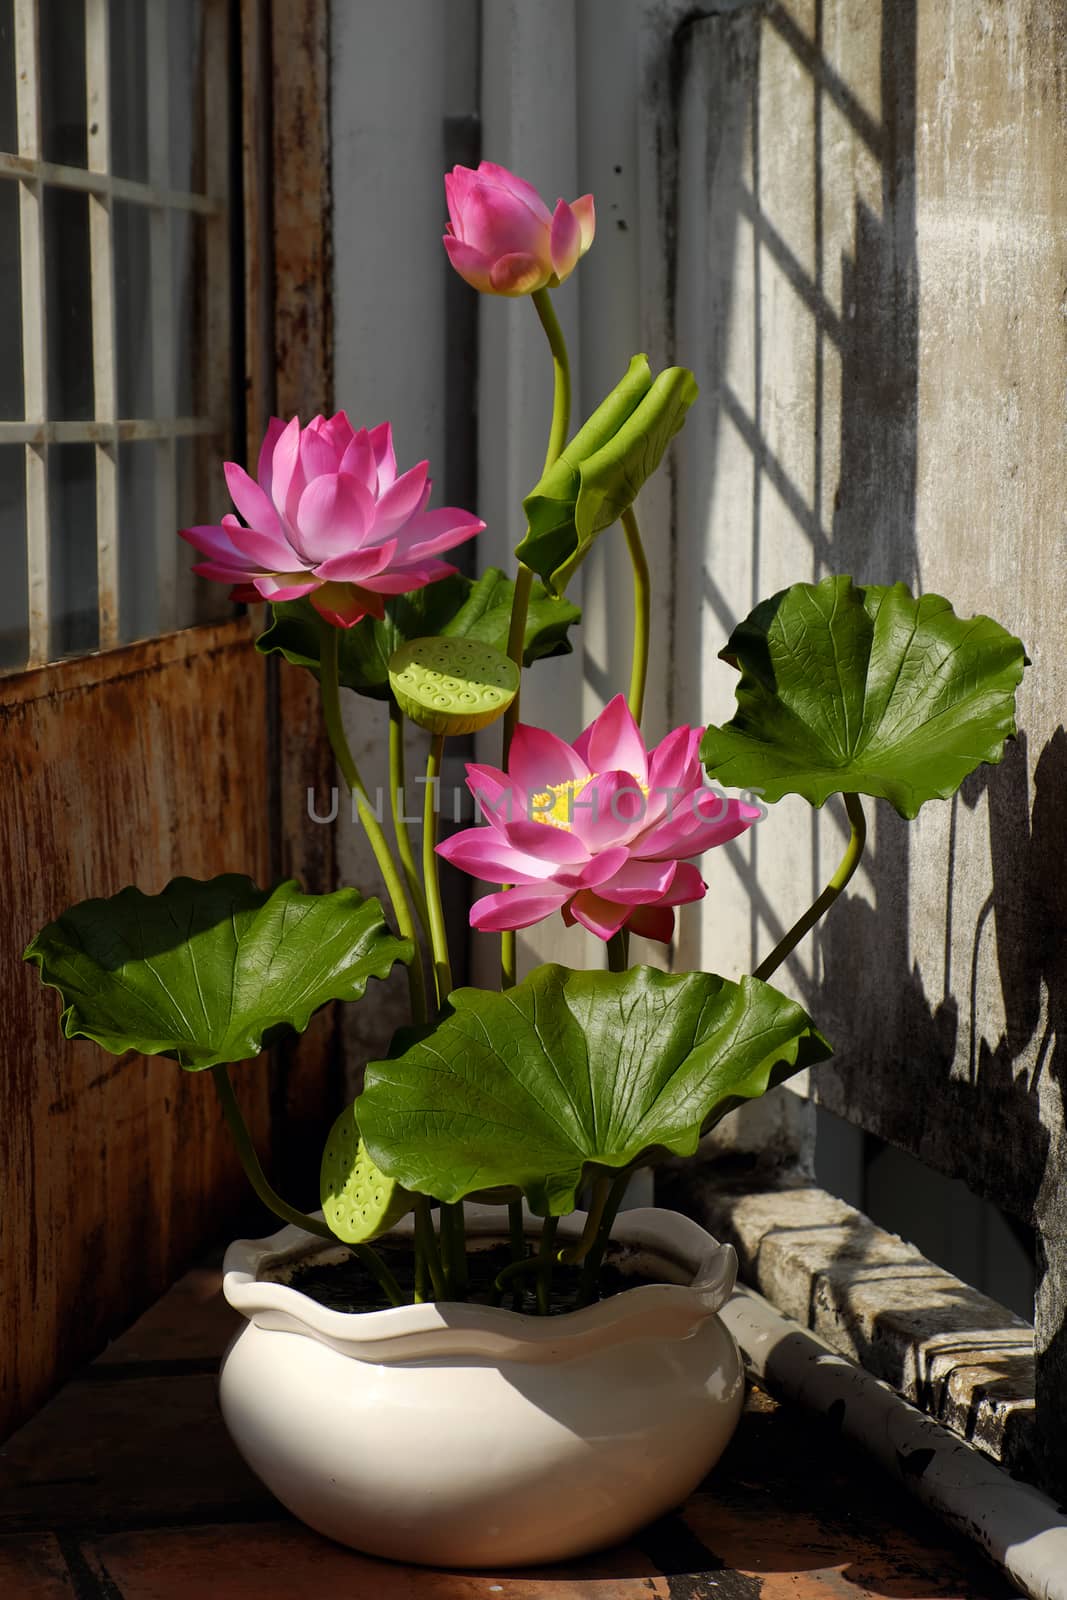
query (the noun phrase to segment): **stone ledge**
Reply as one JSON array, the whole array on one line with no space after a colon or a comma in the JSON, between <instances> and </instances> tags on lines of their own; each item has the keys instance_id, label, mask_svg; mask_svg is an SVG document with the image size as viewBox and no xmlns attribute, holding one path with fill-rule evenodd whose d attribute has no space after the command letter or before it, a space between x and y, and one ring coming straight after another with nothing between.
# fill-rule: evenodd
<instances>
[{"instance_id":1,"label":"stone ledge","mask_svg":"<svg viewBox=\"0 0 1067 1600\"><path fill-rule=\"evenodd\" d=\"M831 1346L886 1381L919 1408L1008 1469L1034 1477L1032 1443L1035 1404L1034 1339L1032 1326L925 1258L915 1247L875 1226L864 1214L817 1187L786 1186L756 1190L718 1185L713 1178L675 1169L663 1173L658 1198L692 1215L738 1250L742 1278L781 1311L821 1336Z\"/></svg>"}]
</instances>

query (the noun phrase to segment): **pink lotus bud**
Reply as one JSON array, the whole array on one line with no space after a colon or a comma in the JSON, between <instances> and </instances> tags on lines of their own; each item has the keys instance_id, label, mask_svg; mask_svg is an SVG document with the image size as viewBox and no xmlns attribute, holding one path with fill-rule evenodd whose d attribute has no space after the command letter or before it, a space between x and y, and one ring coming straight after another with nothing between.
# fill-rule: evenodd
<instances>
[{"instance_id":1,"label":"pink lotus bud","mask_svg":"<svg viewBox=\"0 0 1067 1600\"><path fill-rule=\"evenodd\" d=\"M443 241L453 267L473 287L482 292L514 297L557 285L566 279L593 242L595 227L593 196L586 195L569 204L560 198L553 214L533 187L498 164L482 161L476 171L458 165L444 178L450 220Z\"/></svg>"}]
</instances>

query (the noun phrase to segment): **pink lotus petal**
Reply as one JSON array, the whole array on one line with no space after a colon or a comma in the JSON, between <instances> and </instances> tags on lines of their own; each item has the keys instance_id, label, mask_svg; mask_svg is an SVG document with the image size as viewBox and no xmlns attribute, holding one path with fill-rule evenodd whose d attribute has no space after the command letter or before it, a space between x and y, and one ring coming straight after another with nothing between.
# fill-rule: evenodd
<instances>
[{"instance_id":1,"label":"pink lotus petal","mask_svg":"<svg viewBox=\"0 0 1067 1600\"><path fill-rule=\"evenodd\" d=\"M275 508L271 500L237 463L225 462L223 471L230 495L239 512L249 526L283 538L283 531Z\"/></svg>"},{"instance_id":2,"label":"pink lotus petal","mask_svg":"<svg viewBox=\"0 0 1067 1600\"><path fill-rule=\"evenodd\" d=\"M642 829L647 808L645 795L628 772L612 771L598 774L573 800L570 808L573 829L591 853L627 841Z\"/></svg>"},{"instance_id":3,"label":"pink lotus petal","mask_svg":"<svg viewBox=\"0 0 1067 1600\"><path fill-rule=\"evenodd\" d=\"M458 165L444 177L444 182L447 208L451 219L449 226L453 226L460 216L463 204L472 184L477 181L477 174L471 169Z\"/></svg>"},{"instance_id":4,"label":"pink lotus petal","mask_svg":"<svg viewBox=\"0 0 1067 1600\"><path fill-rule=\"evenodd\" d=\"M584 866L589 860L589 851L576 835L564 829L531 819L518 818L506 827L506 837L515 847L538 859L560 866Z\"/></svg>"},{"instance_id":5,"label":"pink lotus petal","mask_svg":"<svg viewBox=\"0 0 1067 1600\"><path fill-rule=\"evenodd\" d=\"M592 194L587 194L572 202L570 209L577 219L580 233L580 255L585 255L594 241L596 224L594 200Z\"/></svg>"},{"instance_id":6,"label":"pink lotus petal","mask_svg":"<svg viewBox=\"0 0 1067 1600\"><path fill-rule=\"evenodd\" d=\"M424 460L397 478L394 484L377 499L374 527L375 540L390 537L407 523L424 505L429 489L427 478L429 463Z\"/></svg>"},{"instance_id":7,"label":"pink lotus petal","mask_svg":"<svg viewBox=\"0 0 1067 1600\"><path fill-rule=\"evenodd\" d=\"M396 551L396 540L391 540L384 544L368 547L330 558L315 567L315 575L323 580L363 584L366 580L382 573L390 564Z\"/></svg>"},{"instance_id":8,"label":"pink lotus petal","mask_svg":"<svg viewBox=\"0 0 1067 1600\"><path fill-rule=\"evenodd\" d=\"M593 771L600 772L615 770L630 773L641 785L648 784L648 762L644 741L623 695L617 694L589 727L586 758Z\"/></svg>"},{"instance_id":9,"label":"pink lotus petal","mask_svg":"<svg viewBox=\"0 0 1067 1600\"><path fill-rule=\"evenodd\" d=\"M550 223L551 214L547 205L535 187L503 166L489 161L480 161L477 171L473 176L487 179L504 188L527 205L532 212L544 223Z\"/></svg>"},{"instance_id":10,"label":"pink lotus petal","mask_svg":"<svg viewBox=\"0 0 1067 1600\"><path fill-rule=\"evenodd\" d=\"M356 433L345 411L341 410L325 421L319 431L328 442L333 450L338 464L337 470L341 470L340 464L347 449Z\"/></svg>"},{"instance_id":11,"label":"pink lotus petal","mask_svg":"<svg viewBox=\"0 0 1067 1600\"><path fill-rule=\"evenodd\" d=\"M279 418L271 417L259 453L256 476L260 487L267 496L271 497L271 489L273 473L273 456L275 447L285 429L286 424Z\"/></svg>"},{"instance_id":12,"label":"pink lotus petal","mask_svg":"<svg viewBox=\"0 0 1067 1600\"><path fill-rule=\"evenodd\" d=\"M589 769L566 742L547 730L520 723L515 728L509 755L509 774L520 788L529 796L548 790L555 785L573 780L584 782L590 778Z\"/></svg>"},{"instance_id":13,"label":"pink lotus petal","mask_svg":"<svg viewBox=\"0 0 1067 1600\"><path fill-rule=\"evenodd\" d=\"M313 423L303 430L300 446L300 463L306 485L310 485L315 479L325 475L336 475L339 469L339 455L322 430L322 419L317 419L318 427Z\"/></svg>"},{"instance_id":14,"label":"pink lotus petal","mask_svg":"<svg viewBox=\"0 0 1067 1600\"><path fill-rule=\"evenodd\" d=\"M457 833L436 846L436 851L453 865L482 880L500 883L532 883L552 878L554 864L526 854L507 843L499 831L491 827L477 827Z\"/></svg>"},{"instance_id":15,"label":"pink lotus petal","mask_svg":"<svg viewBox=\"0 0 1067 1600\"><path fill-rule=\"evenodd\" d=\"M401 545L405 561L424 558L454 547L484 530L486 523L459 508L446 507L418 515L401 533Z\"/></svg>"},{"instance_id":16,"label":"pink lotus petal","mask_svg":"<svg viewBox=\"0 0 1067 1600\"><path fill-rule=\"evenodd\" d=\"M230 531L225 525L200 525L179 530L179 536L216 562L248 571L248 561L234 545Z\"/></svg>"},{"instance_id":17,"label":"pink lotus petal","mask_svg":"<svg viewBox=\"0 0 1067 1600\"><path fill-rule=\"evenodd\" d=\"M677 862L657 862L629 860L607 881L600 884L598 892L601 897L612 902L630 906L657 903L674 903L666 899L678 869Z\"/></svg>"},{"instance_id":18,"label":"pink lotus petal","mask_svg":"<svg viewBox=\"0 0 1067 1600\"><path fill-rule=\"evenodd\" d=\"M556 276L561 283L570 275L578 261L581 249L581 233L578 219L569 205L560 198L557 204L552 220L550 242L551 261Z\"/></svg>"},{"instance_id":19,"label":"pink lotus petal","mask_svg":"<svg viewBox=\"0 0 1067 1600\"><path fill-rule=\"evenodd\" d=\"M688 862L678 862L670 887L660 898L663 905L671 906L693 902L705 897L707 886L696 866Z\"/></svg>"},{"instance_id":20,"label":"pink lotus petal","mask_svg":"<svg viewBox=\"0 0 1067 1600\"><path fill-rule=\"evenodd\" d=\"M410 566L399 566L364 580L365 587L381 594L400 594L409 593L454 574L457 569L449 564L433 560L427 560Z\"/></svg>"},{"instance_id":21,"label":"pink lotus petal","mask_svg":"<svg viewBox=\"0 0 1067 1600\"><path fill-rule=\"evenodd\" d=\"M455 234L465 243L490 256L495 261L508 254L517 253L531 256L550 268L550 223L521 198L502 186L480 183L471 187L463 203Z\"/></svg>"},{"instance_id":22,"label":"pink lotus petal","mask_svg":"<svg viewBox=\"0 0 1067 1600\"><path fill-rule=\"evenodd\" d=\"M630 910L629 906L612 904L591 890L583 890L574 897L570 904L570 909L575 919L589 931L606 942L626 923Z\"/></svg>"},{"instance_id":23,"label":"pink lotus petal","mask_svg":"<svg viewBox=\"0 0 1067 1600\"><path fill-rule=\"evenodd\" d=\"M345 448L341 457L339 471L357 479L372 495L376 495L378 487L377 467L370 437L366 429L362 429L355 433Z\"/></svg>"},{"instance_id":24,"label":"pink lotus petal","mask_svg":"<svg viewBox=\"0 0 1067 1600\"><path fill-rule=\"evenodd\" d=\"M603 883L613 878L623 868L630 857L630 853L626 845L612 845L598 852L580 872L574 886L578 888L597 888Z\"/></svg>"},{"instance_id":25,"label":"pink lotus petal","mask_svg":"<svg viewBox=\"0 0 1067 1600\"><path fill-rule=\"evenodd\" d=\"M489 279L492 292L505 296L521 296L546 286L552 275L551 270L537 257L527 252L513 252L496 257L492 264Z\"/></svg>"},{"instance_id":26,"label":"pink lotus petal","mask_svg":"<svg viewBox=\"0 0 1067 1600\"><path fill-rule=\"evenodd\" d=\"M492 261L489 256L458 238L445 234L443 242L451 264L463 279L473 288L484 293L492 292L490 273Z\"/></svg>"},{"instance_id":27,"label":"pink lotus petal","mask_svg":"<svg viewBox=\"0 0 1067 1600\"><path fill-rule=\"evenodd\" d=\"M568 891L551 883L523 884L481 898L472 905L470 912L470 926L483 931L495 932L523 928L542 920L560 908L568 897Z\"/></svg>"},{"instance_id":28,"label":"pink lotus petal","mask_svg":"<svg viewBox=\"0 0 1067 1600\"><path fill-rule=\"evenodd\" d=\"M194 563L191 569L196 575L211 579L231 583L239 581L250 580L253 575L245 568L218 562L204 562Z\"/></svg>"},{"instance_id":29,"label":"pink lotus petal","mask_svg":"<svg viewBox=\"0 0 1067 1600\"><path fill-rule=\"evenodd\" d=\"M526 796L509 776L495 767L469 762L466 769L466 784L475 801L476 816L503 830L514 821L527 816Z\"/></svg>"},{"instance_id":30,"label":"pink lotus petal","mask_svg":"<svg viewBox=\"0 0 1067 1600\"><path fill-rule=\"evenodd\" d=\"M646 938L669 944L673 936L675 920L673 909L654 905L635 907L627 920L627 926L633 934Z\"/></svg>"},{"instance_id":31,"label":"pink lotus petal","mask_svg":"<svg viewBox=\"0 0 1067 1600\"><path fill-rule=\"evenodd\" d=\"M649 756L649 790L648 825L673 817L686 803L687 796L701 789L704 783L704 773L698 757L699 745L703 730L683 726L670 733Z\"/></svg>"},{"instance_id":32,"label":"pink lotus petal","mask_svg":"<svg viewBox=\"0 0 1067 1600\"><path fill-rule=\"evenodd\" d=\"M289 543L279 534L266 533L244 527L232 513L223 517L222 525L230 537L233 545L254 567L267 571L290 571L300 559Z\"/></svg>"},{"instance_id":33,"label":"pink lotus petal","mask_svg":"<svg viewBox=\"0 0 1067 1600\"><path fill-rule=\"evenodd\" d=\"M307 556L316 563L351 552L359 547L374 521L374 500L358 479L345 474L327 473L312 479L300 497L297 518L302 546Z\"/></svg>"},{"instance_id":34,"label":"pink lotus petal","mask_svg":"<svg viewBox=\"0 0 1067 1600\"><path fill-rule=\"evenodd\" d=\"M379 598L349 584L325 583L315 588L310 595L310 602L323 618L332 625L347 629L356 625L368 615L381 619L384 615L384 605Z\"/></svg>"},{"instance_id":35,"label":"pink lotus petal","mask_svg":"<svg viewBox=\"0 0 1067 1600\"><path fill-rule=\"evenodd\" d=\"M252 579L253 586L262 598L275 602L284 602L298 599L313 592L318 586L313 578L305 578L299 574L278 575L270 574L257 574Z\"/></svg>"},{"instance_id":36,"label":"pink lotus petal","mask_svg":"<svg viewBox=\"0 0 1067 1600\"><path fill-rule=\"evenodd\" d=\"M235 603L255 604L261 602L261 596L252 584L238 584L230 590L229 599ZM190 569L196 572L197 567Z\"/></svg>"},{"instance_id":37,"label":"pink lotus petal","mask_svg":"<svg viewBox=\"0 0 1067 1600\"><path fill-rule=\"evenodd\" d=\"M271 470L271 499L281 520L289 532L286 508L295 476L300 479L296 497L297 501L304 481L299 466L301 428L298 417L293 417L278 436L273 452Z\"/></svg>"},{"instance_id":38,"label":"pink lotus petal","mask_svg":"<svg viewBox=\"0 0 1067 1600\"><path fill-rule=\"evenodd\" d=\"M648 782L651 790L692 788L703 783L703 773L696 758L703 730L682 726L669 733L650 754Z\"/></svg>"},{"instance_id":39,"label":"pink lotus petal","mask_svg":"<svg viewBox=\"0 0 1067 1600\"><path fill-rule=\"evenodd\" d=\"M378 492L382 493L392 485L396 478L396 460L390 423L385 422L370 430L369 437L376 463L378 479Z\"/></svg>"},{"instance_id":40,"label":"pink lotus petal","mask_svg":"<svg viewBox=\"0 0 1067 1600\"><path fill-rule=\"evenodd\" d=\"M694 797L690 796L671 820L661 822L635 840L633 846L634 854L648 860L692 857L737 837L748 829L761 815L759 809L737 800L726 800L717 805L714 819L708 820L694 819L692 808ZM704 804L702 795L698 804Z\"/></svg>"}]
</instances>

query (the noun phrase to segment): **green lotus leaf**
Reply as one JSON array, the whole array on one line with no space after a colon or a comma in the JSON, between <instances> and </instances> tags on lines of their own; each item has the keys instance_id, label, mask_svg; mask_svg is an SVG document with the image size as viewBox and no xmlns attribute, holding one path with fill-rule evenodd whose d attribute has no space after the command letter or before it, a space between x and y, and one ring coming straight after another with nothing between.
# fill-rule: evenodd
<instances>
[{"instance_id":1,"label":"green lotus leaf","mask_svg":"<svg viewBox=\"0 0 1067 1600\"><path fill-rule=\"evenodd\" d=\"M846 576L829 576L816 585L799 583L763 602L735 629L720 656L740 669L736 714L726 726L707 728L700 755L710 776L725 786L756 790L771 803L792 792L820 807L831 794L852 792L889 800L903 818L913 818L927 799L949 797L981 762L999 763L1006 739L1015 733L1014 695L1027 663L1022 643L989 617L957 618L948 600L932 594L915 599L904 585L858 587Z\"/></svg>"},{"instance_id":2,"label":"green lotus leaf","mask_svg":"<svg viewBox=\"0 0 1067 1600\"><path fill-rule=\"evenodd\" d=\"M575 1208L578 1190L587 1179L673 1154L692 1155L703 1132L736 1106L831 1053L801 1007L761 981L746 976L739 984L705 973L671 975L639 966L624 973L578 972L549 963L504 993L458 988L436 1027L397 1034L390 1059L370 1064L356 1110L366 1147L377 1165L404 1186L451 1203L485 1189L518 1188L540 1214L564 1214Z\"/></svg>"},{"instance_id":3,"label":"green lotus leaf","mask_svg":"<svg viewBox=\"0 0 1067 1600\"><path fill-rule=\"evenodd\" d=\"M543 579L552 593L561 596L598 534L615 522L630 507L644 483L655 472L672 437L679 431L698 392L694 376L686 368L670 367L653 380L646 356L634 356L625 377L583 425L524 501L529 530L517 548L517 556Z\"/></svg>"},{"instance_id":4,"label":"green lotus leaf","mask_svg":"<svg viewBox=\"0 0 1067 1600\"><path fill-rule=\"evenodd\" d=\"M292 880L271 891L260 890L245 876L226 874L204 882L178 877L155 897L128 886L110 899L90 899L71 908L37 935L24 954L37 966L43 983L60 991L64 1004L62 1024L66 1038L88 1037L116 1055L129 1050L170 1057L191 1071L252 1058L284 1031L303 1032L315 1010L332 1000L360 1000L370 977L385 978L396 961L410 962L413 946L390 935L378 901L347 888L328 895L305 895Z\"/></svg>"},{"instance_id":5,"label":"green lotus leaf","mask_svg":"<svg viewBox=\"0 0 1067 1600\"><path fill-rule=\"evenodd\" d=\"M411 593L386 600L384 621L367 618L353 628L339 631L339 668L341 684L373 699L389 700L388 662L400 647L413 639L434 636L471 638L506 652L514 588L513 582L498 568L490 568L476 581L458 573ZM291 663L319 673L321 620L308 599L272 605L272 622L256 642L263 654L280 653ZM547 593L542 584L535 584L530 599L524 645L524 665L571 652L568 629L581 621L581 608Z\"/></svg>"},{"instance_id":6,"label":"green lotus leaf","mask_svg":"<svg viewBox=\"0 0 1067 1600\"><path fill-rule=\"evenodd\" d=\"M326 1142L320 1172L320 1192L324 1217L332 1232L348 1244L366 1243L387 1232L414 1208L416 1198L380 1170L372 1160L361 1138L354 1107L350 1105L336 1119Z\"/></svg>"}]
</instances>

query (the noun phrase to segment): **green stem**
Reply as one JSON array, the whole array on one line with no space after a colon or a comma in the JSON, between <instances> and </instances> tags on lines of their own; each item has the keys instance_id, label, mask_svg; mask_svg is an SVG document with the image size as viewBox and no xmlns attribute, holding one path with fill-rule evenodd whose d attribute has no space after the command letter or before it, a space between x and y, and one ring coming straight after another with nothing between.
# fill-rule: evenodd
<instances>
[{"instance_id":1,"label":"green stem","mask_svg":"<svg viewBox=\"0 0 1067 1600\"><path fill-rule=\"evenodd\" d=\"M547 1216L544 1221L538 1255L538 1271L536 1288L538 1312L541 1316L549 1315L551 1276L555 1257L554 1242L559 1220L557 1216Z\"/></svg>"},{"instance_id":2,"label":"green stem","mask_svg":"<svg viewBox=\"0 0 1067 1600\"><path fill-rule=\"evenodd\" d=\"M359 1244L348 1246L365 1267L375 1278L383 1292L392 1305L399 1306L406 1303L398 1282L389 1268L373 1248L367 1245Z\"/></svg>"},{"instance_id":3,"label":"green stem","mask_svg":"<svg viewBox=\"0 0 1067 1600\"><path fill-rule=\"evenodd\" d=\"M566 442L570 424L571 392L570 364L566 343L549 291L542 289L534 292L531 298L549 345L553 363L553 409L543 471L556 461ZM509 631L507 653L522 673L527 616L534 574L520 562L516 577ZM506 929L501 935L501 986L506 989L516 982L516 933ZM520 716L520 693L516 695L504 716L501 766L506 772L511 741Z\"/></svg>"},{"instance_id":4,"label":"green stem","mask_svg":"<svg viewBox=\"0 0 1067 1600\"><path fill-rule=\"evenodd\" d=\"M789 956L802 939L821 918L851 880L860 862L866 839L866 821L859 795L848 793L843 796L851 827L850 837L838 867L822 892L813 904L794 925L752 974L758 979L766 981Z\"/></svg>"},{"instance_id":5,"label":"green stem","mask_svg":"<svg viewBox=\"0 0 1067 1600\"><path fill-rule=\"evenodd\" d=\"M547 471L559 457L566 442L570 420L571 386L569 357L565 339L548 288L533 292L532 300L550 347L553 363L554 389L553 411L543 470Z\"/></svg>"},{"instance_id":6,"label":"green stem","mask_svg":"<svg viewBox=\"0 0 1067 1600\"><path fill-rule=\"evenodd\" d=\"M514 1263L525 1259L526 1253L526 1241L523 1208L521 1199L508 1203L509 1231L512 1259Z\"/></svg>"},{"instance_id":7,"label":"green stem","mask_svg":"<svg viewBox=\"0 0 1067 1600\"><path fill-rule=\"evenodd\" d=\"M580 1308L592 1303L596 1296L599 1272L617 1214L631 1176L630 1171L624 1171L613 1180L606 1198L593 1244L585 1258L576 1307Z\"/></svg>"},{"instance_id":8,"label":"green stem","mask_svg":"<svg viewBox=\"0 0 1067 1600\"><path fill-rule=\"evenodd\" d=\"M406 786L403 712L395 700L389 699L389 775L391 806L398 851L412 902L428 940L429 928L426 901L419 875L406 816Z\"/></svg>"},{"instance_id":9,"label":"green stem","mask_svg":"<svg viewBox=\"0 0 1067 1600\"><path fill-rule=\"evenodd\" d=\"M283 1221L336 1244L340 1242L326 1223L291 1206L278 1195L266 1178L235 1095L227 1066L218 1064L210 1070L226 1121L248 1180L260 1201ZM403 1297L394 1277L387 1266L369 1246L349 1246L372 1274L393 1305L403 1304Z\"/></svg>"},{"instance_id":10,"label":"green stem","mask_svg":"<svg viewBox=\"0 0 1067 1600\"><path fill-rule=\"evenodd\" d=\"M615 934L610 937L607 943L608 970L617 973L622 973L628 971L629 957L627 931L621 927Z\"/></svg>"},{"instance_id":11,"label":"green stem","mask_svg":"<svg viewBox=\"0 0 1067 1600\"><path fill-rule=\"evenodd\" d=\"M415 1237L416 1247L430 1277L435 1300L443 1303L448 1297L431 1211L430 1201L427 1196L419 1195L415 1207Z\"/></svg>"},{"instance_id":12,"label":"green stem","mask_svg":"<svg viewBox=\"0 0 1067 1600\"><path fill-rule=\"evenodd\" d=\"M439 883L438 860L435 849L437 834L437 791L443 755L444 735L433 735L427 761L423 827L423 877L425 885L431 950L438 1008L443 1005L452 987L452 981L447 936Z\"/></svg>"},{"instance_id":13,"label":"green stem","mask_svg":"<svg viewBox=\"0 0 1067 1600\"><path fill-rule=\"evenodd\" d=\"M502 1293L510 1286L514 1288L516 1295L521 1298L521 1280L524 1275L537 1273L542 1268L539 1255L511 1262L498 1273L494 1281L495 1288Z\"/></svg>"},{"instance_id":14,"label":"green stem","mask_svg":"<svg viewBox=\"0 0 1067 1600\"><path fill-rule=\"evenodd\" d=\"M582 1234L576 1243L561 1250L557 1258L560 1263L566 1265L574 1265L583 1261L592 1247L596 1238L610 1192L612 1180L605 1175L596 1180L593 1190L593 1199Z\"/></svg>"},{"instance_id":15,"label":"green stem","mask_svg":"<svg viewBox=\"0 0 1067 1600\"><path fill-rule=\"evenodd\" d=\"M291 1206L274 1191L264 1173L234 1092L227 1065L217 1065L211 1069L212 1077L222 1108L224 1116L246 1175L255 1193L265 1206L282 1220L335 1243L337 1239L325 1222L314 1218Z\"/></svg>"},{"instance_id":16,"label":"green stem","mask_svg":"<svg viewBox=\"0 0 1067 1600\"><path fill-rule=\"evenodd\" d=\"M440 1231L445 1263L445 1271L451 1299L465 1300L467 1296L468 1281L464 1209L462 1202L451 1204L442 1204L440 1210Z\"/></svg>"},{"instance_id":17,"label":"green stem","mask_svg":"<svg viewBox=\"0 0 1067 1600\"><path fill-rule=\"evenodd\" d=\"M407 971L414 1022L421 1024L427 1020L425 988L413 915L401 875L397 868L383 830L370 804L368 795L351 752L344 730L339 696L339 650L338 629L324 623L320 632L320 681L325 725L335 759L350 790L356 798L360 820L365 830L387 890L401 936L413 943L415 950Z\"/></svg>"},{"instance_id":18,"label":"green stem","mask_svg":"<svg viewBox=\"0 0 1067 1600\"><path fill-rule=\"evenodd\" d=\"M524 1216L522 1199L508 1203L509 1233L513 1267L522 1264L527 1260ZM521 1295L521 1289L517 1289L515 1303L516 1309Z\"/></svg>"},{"instance_id":19,"label":"green stem","mask_svg":"<svg viewBox=\"0 0 1067 1600\"><path fill-rule=\"evenodd\" d=\"M642 719L649 658L651 601L651 582L648 564L633 506L622 513L622 521L633 572L634 624L632 669L628 702L631 713L639 725Z\"/></svg>"}]
</instances>

